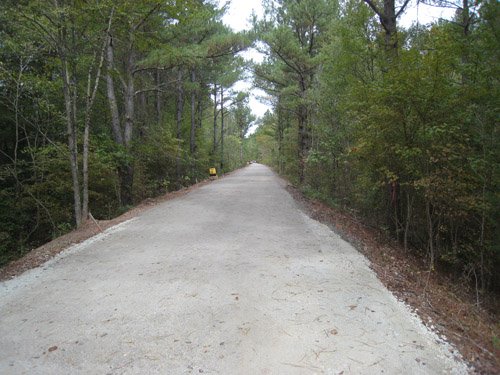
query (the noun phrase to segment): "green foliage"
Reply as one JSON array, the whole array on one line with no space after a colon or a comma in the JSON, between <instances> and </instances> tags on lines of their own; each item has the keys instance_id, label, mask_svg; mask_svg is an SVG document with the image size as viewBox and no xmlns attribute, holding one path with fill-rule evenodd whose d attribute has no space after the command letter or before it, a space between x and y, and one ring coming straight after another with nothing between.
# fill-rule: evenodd
<instances>
[{"instance_id":1,"label":"green foliage","mask_svg":"<svg viewBox=\"0 0 500 375\"><path fill-rule=\"evenodd\" d=\"M176 179L176 160L185 157L185 155L179 155L182 151L177 145L169 130L157 125L151 128L147 136L140 141L135 147L134 152L137 156L135 166L136 173L134 191L136 196L140 199L157 196L173 189L171 185ZM184 164L184 159L180 161Z\"/></svg>"},{"instance_id":2,"label":"green foliage","mask_svg":"<svg viewBox=\"0 0 500 375\"><path fill-rule=\"evenodd\" d=\"M496 337L498 336L493 336L492 339L493 347L497 350L499 350L500 348L500 338Z\"/></svg>"},{"instance_id":3,"label":"green foliage","mask_svg":"<svg viewBox=\"0 0 500 375\"><path fill-rule=\"evenodd\" d=\"M289 74L282 61L274 57L272 47L267 61L256 69L258 80L276 98L274 121L261 124L255 135L260 154L266 156L263 160L294 180L298 173L297 121L293 118L298 104L306 105L309 116L314 115L310 125L310 135L313 141L305 162L305 177L302 186L307 195L355 210L360 214L386 228L407 247L412 247L428 260L431 268L438 264L464 275L476 274L482 288L500 284L494 271L500 264L498 241L499 175L499 133L498 123L500 95L499 83L498 2L487 2L479 6L476 21L465 34L460 23L442 22L425 27L414 27L409 30L400 30L401 46L390 58L385 51L377 20L369 8L361 2L350 1L343 4L339 14L323 27L312 63L320 67L318 77L300 100L292 97L298 87L286 83ZM294 56L295 67L308 65L300 57L298 45L284 25L273 28L274 19L270 18L265 24L267 32L262 39L286 56Z\"/></svg>"},{"instance_id":4,"label":"green foliage","mask_svg":"<svg viewBox=\"0 0 500 375\"><path fill-rule=\"evenodd\" d=\"M223 11L211 2L186 0L178 1L65 1L50 5L40 0L8 1L0 8L0 176L0 266L41 244L74 228L76 216L74 206L84 205L84 145L85 124L89 126L88 186L89 210L96 219L110 219L130 208L135 202L186 186L208 177L208 169L220 154L213 154L211 114L216 104L211 97L213 84L224 85L226 97L224 113L229 120L223 137L227 137L225 153L227 171L240 166L246 131L252 120L245 97L230 95L230 88L244 71L243 60L234 55L251 44L254 37L249 33L234 33L220 21ZM125 122L130 125L130 142L121 142L112 128L108 83L114 83L115 98L121 130L125 133ZM76 166L70 167L71 143L68 136L68 117L72 120L75 143ZM113 36L114 67L108 63L108 36ZM72 106L68 108L62 71L69 73L68 87ZM88 107L87 98L95 83L97 88L94 106ZM80 193L80 203L75 196L75 190Z\"/></svg>"}]
</instances>

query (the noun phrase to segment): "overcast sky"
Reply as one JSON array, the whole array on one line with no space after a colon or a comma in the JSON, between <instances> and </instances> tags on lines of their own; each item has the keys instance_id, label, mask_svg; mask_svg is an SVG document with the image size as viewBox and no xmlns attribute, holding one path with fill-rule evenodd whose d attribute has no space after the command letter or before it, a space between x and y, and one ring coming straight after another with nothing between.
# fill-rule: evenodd
<instances>
[{"instance_id":1,"label":"overcast sky","mask_svg":"<svg viewBox=\"0 0 500 375\"><path fill-rule=\"evenodd\" d=\"M250 18L253 10L258 16L262 15L262 9L261 2L257 0L232 0L230 4L229 10L223 18L224 23L228 25L235 31L247 30L251 28ZM422 4L417 5L417 0L411 0L407 10L399 21L402 26L407 27L418 20L419 24L427 24L442 18L450 19L454 15L454 10L429 6ZM251 108L254 114L260 117L264 114L266 110L271 109L267 105L260 102L257 97L265 95L262 91L251 87L251 82L247 81L240 81L235 85L235 89L239 91L251 91L250 104ZM263 58L255 51L246 51L243 55L245 58L259 61ZM221 5L227 2L225 0L218 0Z\"/></svg>"}]
</instances>

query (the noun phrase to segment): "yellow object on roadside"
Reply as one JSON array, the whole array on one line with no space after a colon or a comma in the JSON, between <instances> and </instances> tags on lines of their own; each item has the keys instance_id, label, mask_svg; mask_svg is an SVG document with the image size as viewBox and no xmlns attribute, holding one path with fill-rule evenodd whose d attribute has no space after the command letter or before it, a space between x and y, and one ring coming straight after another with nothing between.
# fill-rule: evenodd
<instances>
[{"instance_id":1,"label":"yellow object on roadside","mask_svg":"<svg viewBox=\"0 0 500 375\"><path fill-rule=\"evenodd\" d=\"M209 173L211 177L217 176L217 173L216 168L209 168Z\"/></svg>"}]
</instances>

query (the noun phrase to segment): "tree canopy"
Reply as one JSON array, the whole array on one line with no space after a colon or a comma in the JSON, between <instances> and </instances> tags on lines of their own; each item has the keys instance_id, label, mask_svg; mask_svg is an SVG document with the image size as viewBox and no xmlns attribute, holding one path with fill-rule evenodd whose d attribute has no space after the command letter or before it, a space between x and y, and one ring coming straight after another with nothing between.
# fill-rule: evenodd
<instances>
[{"instance_id":1,"label":"tree canopy","mask_svg":"<svg viewBox=\"0 0 500 375\"><path fill-rule=\"evenodd\" d=\"M307 193L351 211L383 229L428 263L430 271L439 266L466 277L482 289L498 285L499 247L499 65L500 5L493 0L426 1L455 8L455 18L404 28L399 22L409 3L405 0L265 0L263 17L254 19L252 31L234 32L221 21L227 6L208 0L157 1L4 0L0 14L0 264L16 258L33 247L86 222L89 217L111 218L143 199L185 186L207 177L209 167L217 167L220 173L243 166L247 160L258 159L294 181ZM254 86L264 90L274 108L257 120L251 112L248 93L235 90L234 84L249 72L249 64L238 53L252 46L265 55L262 62L251 65ZM255 134L247 135L251 124L258 124Z\"/></svg>"},{"instance_id":2,"label":"tree canopy","mask_svg":"<svg viewBox=\"0 0 500 375\"><path fill-rule=\"evenodd\" d=\"M255 23L266 59L255 67L255 84L273 97L274 111L264 118L254 137L260 158L298 183L306 193L355 212L387 230L408 249L412 249L428 262L430 269L438 265L453 270L483 288L498 284L499 248L499 133L499 4L494 1L431 2L435 5L454 6L456 17L451 21L441 20L429 25L416 24L406 29L397 24L409 1L306 1L282 0L268 2L264 18Z\"/></svg>"},{"instance_id":3,"label":"tree canopy","mask_svg":"<svg viewBox=\"0 0 500 375\"><path fill-rule=\"evenodd\" d=\"M221 21L226 7L219 8L215 2L200 0L164 1L127 1L26 0L3 2L0 11L0 111L1 115L0 194L0 265L23 254L31 248L86 222L91 215L99 219L111 218L143 199L185 186L208 177L208 168L225 162L221 173L240 166L248 159L242 155L245 132L253 119L249 114L248 103L231 87L242 75L244 62L237 54L253 43L252 33L234 32Z\"/></svg>"}]
</instances>

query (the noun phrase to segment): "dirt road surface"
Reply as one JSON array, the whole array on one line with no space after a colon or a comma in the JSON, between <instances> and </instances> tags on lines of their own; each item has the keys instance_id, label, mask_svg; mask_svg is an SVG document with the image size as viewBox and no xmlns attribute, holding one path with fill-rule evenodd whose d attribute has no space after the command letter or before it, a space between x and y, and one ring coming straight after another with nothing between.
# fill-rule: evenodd
<instances>
[{"instance_id":1,"label":"dirt road surface","mask_svg":"<svg viewBox=\"0 0 500 375\"><path fill-rule=\"evenodd\" d=\"M231 175L195 190L187 195L161 204L135 218L67 250L43 266L0 284L0 374L201 374L463 374L468 368L454 357L452 348L427 329L406 307L392 296L371 271L367 260L328 228L303 214L283 187L283 183L265 166L254 164Z\"/></svg>"}]
</instances>

